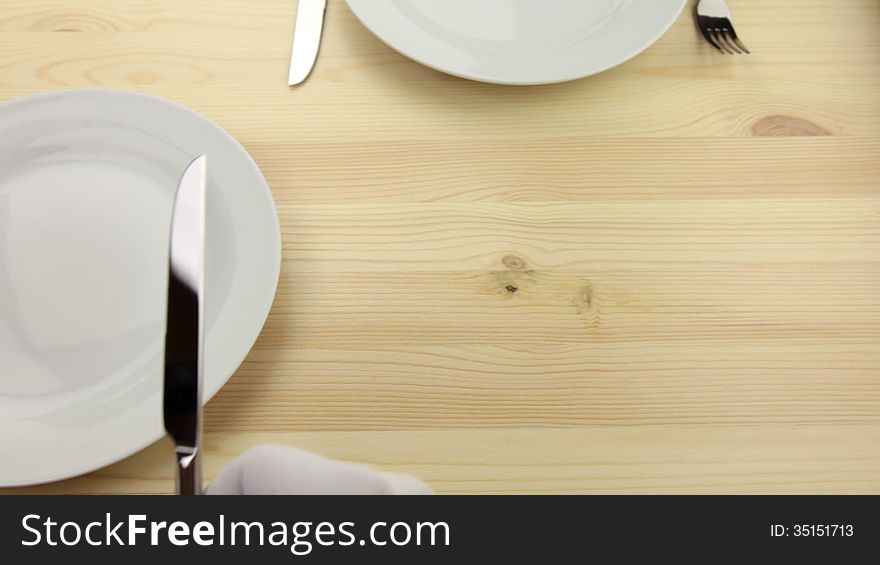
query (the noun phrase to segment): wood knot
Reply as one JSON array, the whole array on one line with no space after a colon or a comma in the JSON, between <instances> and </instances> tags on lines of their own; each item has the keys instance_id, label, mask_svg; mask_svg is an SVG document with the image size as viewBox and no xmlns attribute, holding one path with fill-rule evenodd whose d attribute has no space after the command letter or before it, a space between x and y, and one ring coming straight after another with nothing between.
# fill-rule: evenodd
<instances>
[{"instance_id":1,"label":"wood knot","mask_svg":"<svg viewBox=\"0 0 880 565\"><path fill-rule=\"evenodd\" d=\"M593 297L592 290L588 287L586 287L582 289L581 288L580 297L581 302L585 309L591 309L593 305L594 298Z\"/></svg>"},{"instance_id":2,"label":"wood knot","mask_svg":"<svg viewBox=\"0 0 880 565\"><path fill-rule=\"evenodd\" d=\"M586 285L579 290L575 300L575 304L580 315L584 317L588 323L593 324L598 323L600 316L598 300L595 293L590 285Z\"/></svg>"},{"instance_id":3,"label":"wood knot","mask_svg":"<svg viewBox=\"0 0 880 565\"><path fill-rule=\"evenodd\" d=\"M519 289L515 286L511 284L509 284L504 288L511 294L512 294L516 293Z\"/></svg>"},{"instance_id":4,"label":"wood knot","mask_svg":"<svg viewBox=\"0 0 880 565\"><path fill-rule=\"evenodd\" d=\"M790 136L827 136L832 135L830 131L817 124L807 120L791 116L779 115L772 115L761 119L752 126L752 133L756 136L781 137Z\"/></svg>"},{"instance_id":5,"label":"wood knot","mask_svg":"<svg viewBox=\"0 0 880 565\"><path fill-rule=\"evenodd\" d=\"M525 261L519 257L512 255L507 255L502 258L502 263L508 268L512 270L519 271L525 270L527 266Z\"/></svg>"}]
</instances>

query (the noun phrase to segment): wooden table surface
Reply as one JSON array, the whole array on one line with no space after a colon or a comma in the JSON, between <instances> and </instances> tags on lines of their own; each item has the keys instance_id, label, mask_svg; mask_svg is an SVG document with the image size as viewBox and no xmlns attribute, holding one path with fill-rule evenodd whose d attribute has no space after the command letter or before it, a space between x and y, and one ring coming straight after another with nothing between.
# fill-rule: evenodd
<instances>
[{"instance_id":1,"label":"wooden table surface","mask_svg":"<svg viewBox=\"0 0 880 565\"><path fill-rule=\"evenodd\" d=\"M283 266L275 305L254 351L206 410L207 477L252 444L279 443L419 475L440 493L880 492L880 4L875 0L730 0L738 30L754 56L719 56L700 40L689 12L651 49L623 66L586 80L546 87L501 87L460 80L427 69L391 51L359 24L342 0L329 0L322 48L314 75L299 89L284 84L297 0L4 0L0 5L0 99L71 87L111 87L144 91L181 102L210 117L241 141L264 171L278 206L283 234ZM169 446L162 442L122 462L80 478L16 492L171 492Z\"/></svg>"}]
</instances>

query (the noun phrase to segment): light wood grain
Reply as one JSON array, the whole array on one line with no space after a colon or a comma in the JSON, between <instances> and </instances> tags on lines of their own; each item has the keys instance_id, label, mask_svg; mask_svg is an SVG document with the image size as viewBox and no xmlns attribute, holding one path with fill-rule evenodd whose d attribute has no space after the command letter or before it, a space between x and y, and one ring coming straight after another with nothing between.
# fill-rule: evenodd
<instances>
[{"instance_id":1,"label":"light wood grain","mask_svg":"<svg viewBox=\"0 0 880 565\"><path fill-rule=\"evenodd\" d=\"M563 429L487 429L403 431L237 433L211 434L205 439L211 454L205 472L211 476L239 452L257 443L296 445L335 457L368 463L377 467L413 473L424 478L440 492L463 494L486 493L787 493L845 493L874 491L880 467L875 453L880 437L876 426L820 426L790 427L677 425L665 427L587 427ZM17 492L68 493L94 493L168 492L167 454L171 446L162 441L135 457L84 477Z\"/></svg>"},{"instance_id":2,"label":"light wood grain","mask_svg":"<svg viewBox=\"0 0 880 565\"><path fill-rule=\"evenodd\" d=\"M260 443L283 443L422 476L439 492L867 492L880 493L880 32L880 5L874 0L733 0L737 30L754 52L750 57L721 57L702 43L688 13L650 50L621 67L582 81L545 87L501 87L458 80L417 65L390 50L363 28L341 0L330 0L319 66L305 85L291 90L285 82L296 0L8 0L0 4L0 99L66 87L131 88L171 98L202 112L239 138L263 169L278 205L283 235L283 266L277 298L263 333L245 363L209 405L206 415L207 475L211 476L240 451ZM161 442L126 460L78 479L9 492L170 492L169 445Z\"/></svg>"}]
</instances>

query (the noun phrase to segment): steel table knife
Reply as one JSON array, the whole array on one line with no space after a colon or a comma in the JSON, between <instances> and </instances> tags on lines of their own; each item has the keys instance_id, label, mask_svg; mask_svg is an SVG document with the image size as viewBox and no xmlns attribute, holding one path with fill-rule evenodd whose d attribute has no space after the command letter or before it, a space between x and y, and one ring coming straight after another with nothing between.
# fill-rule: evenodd
<instances>
[{"instance_id":1,"label":"steel table knife","mask_svg":"<svg viewBox=\"0 0 880 565\"><path fill-rule=\"evenodd\" d=\"M202 489L200 458L201 404L201 387L204 364L204 285L206 190L206 156L202 155L190 163L182 175L174 200L170 232L168 295L164 359L164 389L163 410L165 430L175 443L176 461L176 494L187 495L201 494Z\"/></svg>"},{"instance_id":2,"label":"steel table knife","mask_svg":"<svg viewBox=\"0 0 880 565\"><path fill-rule=\"evenodd\" d=\"M318 52L321 40L326 0L299 0L294 33L289 72L288 85L293 86L299 84L307 78L313 68Z\"/></svg>"}]
</instances>

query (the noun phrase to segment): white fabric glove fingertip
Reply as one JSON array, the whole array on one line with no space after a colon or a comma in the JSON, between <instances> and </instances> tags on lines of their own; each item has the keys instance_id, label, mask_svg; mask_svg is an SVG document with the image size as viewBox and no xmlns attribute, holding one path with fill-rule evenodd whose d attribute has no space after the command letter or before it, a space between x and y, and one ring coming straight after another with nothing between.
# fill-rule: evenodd
<instances>
[{"instance_id":1,"label":"white fabric glove fingertip","mask_svg":"<svg viewBox=\"0 0 880 565\"><path fill-rule=\"evenodd\" d=\"M206 490L207 494L224 495L257 495L286 494L290 495L333 494L378 495L382 494L417 495L433 494L431 490L425 483L412 476L398 473L379 472L365 466L331 459L301 449L270 445L252 448L235 458L220 472Z\"/></svg>"}]
</instances>

